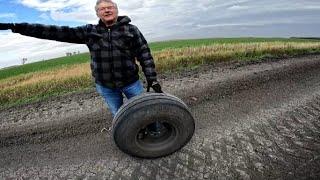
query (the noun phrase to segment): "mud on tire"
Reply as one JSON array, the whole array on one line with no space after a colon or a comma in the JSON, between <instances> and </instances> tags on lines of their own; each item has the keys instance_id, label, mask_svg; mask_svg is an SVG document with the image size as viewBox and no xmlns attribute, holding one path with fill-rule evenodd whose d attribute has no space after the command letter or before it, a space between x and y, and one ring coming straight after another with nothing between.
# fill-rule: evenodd
<instances>
[{"instance_id":1,"label":"mud on tire","mask_svg":"<svg viewBox=\"0 0 320 180\"><path fill-rule=\"evenodd\" d=\"M113 121L113 138L117 146L124 152L133 156L145 158L155 158L168 155L182 148L191 138L194 132L195 127L194 120L188 108L181 100L174 96L163 93L146 93L133 98L128 101L120 108ZM151 124L156 122L161 124L160 133L155 135L148 131Z\"/></svg>"}]
</instances>

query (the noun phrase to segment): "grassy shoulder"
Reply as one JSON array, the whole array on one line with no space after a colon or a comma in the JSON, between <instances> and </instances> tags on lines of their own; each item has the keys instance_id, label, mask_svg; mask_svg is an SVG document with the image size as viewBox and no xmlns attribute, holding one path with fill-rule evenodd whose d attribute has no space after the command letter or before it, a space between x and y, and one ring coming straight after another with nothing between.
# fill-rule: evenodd
<instances>
[{"instance_id":1,"label":"grassy shoulder","mask_svg":"<svg viewBox=\"0 0 320 180\"><path fill-rule=\"evenodd\" d=\"M46 71L66 66L70 66L83 63L88 62L90 58L88 53L82 53L84 54L79 54L71 56L58 58L48 60L44 61L36 62L19 66L8 68L1 70L0 71L0 80L24 74L36 72Z\"/></svg>"},{"instance_id":2,"label":"grassy shoulder","mask_svg":"<svg viewBox=\"0 0 320 180\"><path fill-rule=\"evenodd\" d=\"M313 41L303 40L293 41L289 40L279 41L279 39L264 41L260 39L255 42L251 40L246 42L238 41L223 43L199 44L194 46L184 43L185 47L181 47L175 44L171 46L174 48L158 48L161 50L154 50L153 53L158 73L162 73L181 70L187 68L194 68L206 64L210 64L219 62L238 61L260 61L265 58L283 57L314 53L320 53L320 41ZM44 99L50 97L72 92L79 91L93 87L93 83L90 72L88 59L77 61L77 59L84 58L80 55L73 60L81 63L69 63L63 62L62 65L54 65L43 68L39 65L38 70L32 71L27 70L5 78L0 79L0 109L11 106ZM196 42L189 40L189 44ZM169 43L181 43L173 41ZM208 41L204 39L202 42ZM165 47L170 47L169 45Z\"/></svg>"},{"instance_id":3,"label":"grassy shoulder","mask_svg":"<svg viewBox=\"0 0 320 180\"><path fill-rule=\"evenodd\" d=\"M181 40L164 41L162 42L154 42L149 44L152 52L156 52L170 50L174 49L189 48L204 46L221 45L238 44L246 43L244 44L251 43L259 43L276 42L280 42L287 43L285 42L296 43L301 43L320 42L320 40L308 39L286 38L210 38L206 39ZM87 63L90 61L90 57L89 53L82 53L84 54L79 54L71 56L52 59L44 61L27 64L20 66L13 67L0 70L0 80L16 76L23 74L46 71L54 69L61 68L83 63Z\"/></svg>"}]
</instances>

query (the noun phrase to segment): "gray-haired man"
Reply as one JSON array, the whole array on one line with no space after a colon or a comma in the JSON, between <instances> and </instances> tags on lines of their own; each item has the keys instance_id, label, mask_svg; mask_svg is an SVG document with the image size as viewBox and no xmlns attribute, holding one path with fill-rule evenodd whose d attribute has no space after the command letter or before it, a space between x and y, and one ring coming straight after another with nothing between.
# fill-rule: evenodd
<instances>
[{"instance_id":1,"label":"gray-haired man","mask_svg":"<svg viewBox=\"0 0 320 180\"><path fill-rule=\"evenodd\" d=\"M95 7L96 13L100 19L97 25L89 24L73 28L65 26L50 26L38 24L19 23L15 24L11 23L0 23L0 30L4 30L11 29L13 32L28 36L44 39L54 40L71 43L86 44L90 50L91 58L91 66L92 74L95 80L97 90L104 98L114 116L123 103L123 99L122 92L129 98L140 94L144 91L138 75L139 68L136 63L136 59L139 61L148 83L148 90L152 87L157 92L162 93L161 87L157 81L154 61L147 43L143 35L136 26L129 24L132 21L126 16L118 16L118 9L116 3L110 0L98 0Z\"/></svg>"}]
</instances>

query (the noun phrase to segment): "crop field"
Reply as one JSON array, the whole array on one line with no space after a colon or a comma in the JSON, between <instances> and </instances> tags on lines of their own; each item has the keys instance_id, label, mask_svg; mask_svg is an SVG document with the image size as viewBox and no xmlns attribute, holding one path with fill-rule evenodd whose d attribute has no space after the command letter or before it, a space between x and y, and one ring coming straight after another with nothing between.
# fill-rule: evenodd
<instances>
[{"instance_id":1,"label":"crop field","mask_svg":"<svg viewBox=\"0 0 320 180\"><path fill-rule=\"evenodd\" d=\"M208 39L180 40L150 43L150 47L152 51L156 65L157 72L161 73L173 71L178 71L188 68L194 69L202 65L230 61L260 61L267 58L284 57L308 54L320 53L320 41L312 39L292 39L270 38L222 38L218 39ZM89 53L85 53L68 57L63 57L24 65L0 70L0 108L21 104L43 99L48 97L93 88L93 83L89 67L90 58Z\"/></svg>"}]
</instances>

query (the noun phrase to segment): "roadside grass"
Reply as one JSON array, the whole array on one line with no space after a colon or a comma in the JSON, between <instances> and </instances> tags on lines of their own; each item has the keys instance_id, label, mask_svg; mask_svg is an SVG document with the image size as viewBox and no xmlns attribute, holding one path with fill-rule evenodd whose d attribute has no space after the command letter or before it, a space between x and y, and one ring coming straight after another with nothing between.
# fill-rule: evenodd
<instances>
[{"instance_id":1,"label":"roadside grass","mask_svg":"<svg viewBox=\"0 0 320 180\"><path fill-rule=\"evenodd\" d=\"M190 47L209 46L218 44L225 45L229 44L248 43L276 42L293 42L297 43L310 42L320 42L320 40L307 39L287 38L209 38L207 39L203 39L181 40L175 40L158 42L150 43L149 46L153 53L164 50L173 49L177 49ZM73 55L73 56L57 58L49 60L27 64L21 66L17 66L4 69L0 70L0 80L10 77L33 72L45 71L72 65L77 64L85 63L90 61L90 57L89 53L82 53L84 54Z\"/></svg>"},{"instance_id":2,"label":"roadside grass","mask_svg":"<svg viewBox=\"0 0 320 180\"><path fill-rule=\"evenodd\" d=\"M0 98L1 104L0 109L28 103L36 101L45 99L51 97L65 94L75 92L82 91L91 87L92 84L91 77L87 76L75 76L77 77L72 77L68 79L58 80L56 79L49 82L43 81L36 84L32 84L25 86L21 86L17 88L7 88L0 91Z\"/></svg>"},{"instance_id":3,"label":"roadside grass","mask_svg":"<svg viewBox=\"0 0 320 180\"><path fill-rule=\"evenodd\" d=\"M306 54L312 54L320 52L320 42L309 43L305 42L298 43L292 42L283 42L275 41L277 42L244 43L222 44L217 44L209 46L205 46L193 47L177 49L170 49L162 51L156 52L154 54L155 57L157 70L161 72L168 71L186 68L190 68L204 64L221 62L234 61L259 61L265 58L271 58L291 56Z\"/></svg>"},{"instance_id":4,"label":"roadside grass","mask_svg":"<svg viewBox=\"0 0 320 180\"><path fill-rule=\"evenodd\" d=\"M151 49L154 51L160 51L166 49L173 49L189 47L207 46L211 45L220 44L225 44L246 43L252 43L273 42L279 42L277 41L284 42L294 42L298 43L307 42L320 42L320 39L308 39L288 38L260 38L249 37L245 38L212 38L202 39L182 40L176 40L166 41L151 43L149 44Z\"/></svg>"},{"instance_id":5,"label":"roadside grass","mask_svg":"<svg viewBox=\"0 0 320 180\"><path fill-rule=\"evenodd\" d=\"M237 61L259 61L264 58L283 57L291 56L314 53L320 53L320 41L307 41L305 40L297 42L287 41L263 41L259 39L263 42L259 42L219 43L214 43L207 45L204 44L196 46L187 46L180 48L161 48L153 53L158 73L177 71L187 68L193 69L201 65L220 62ZM39 100L54 96L72 92L79 91L93 87L93 83L89 66L88 59L83 58L86 55L78 55L73 59L69 59L68 63L64 62L60 65L51 62L53 66L45 66L45 70L41 69L41 65L37 65L37 69L33 71L29 69L22 73L0 79L0 109L16 105L22 104ZM173 47L177 47L177 45L170 45ZM77 61L77 57L82 60ZM39 62L40 64L45 62ZM58 60L63 61L63 59Z\"/></svg>"},{"instance_id":6,"label":"roadside grass","mask_svg":"<svg viewBox=\"0 0 320 180\"><path fill-rule=\"evenodd\" d=\"M24 75L20 75L16 77L13 77L0 81L0 102L1 106L8 106L21 104L49 97L51 96L64 94L69 92L73 92L89 88L93 85L91 76L90 75L90 69L85 64L73 65L73 66L56 69L50 71L44 72L31 73Z\"/></svg>"},{"instance_id":7,"label":"roadside grass","mask_svg":"<svg viewBox=\"0 0 320 180\"><path fill-rule=\"evenodd\" d=\"M75 64L79 64L87 62L89 62L90 57L88 53L82 53L84 54L79 54L71 56L58 58L37 62L27 64L8 68L1 70L0 68L0 80L3 79L23 74L34 72L45 71L66 66L74 65Z\"/></svg>"}]
</instances>

